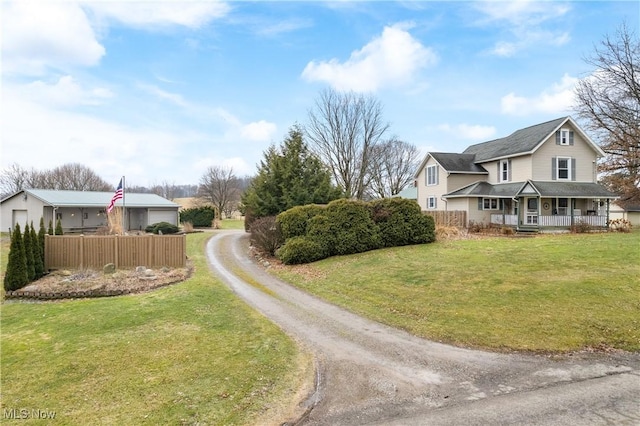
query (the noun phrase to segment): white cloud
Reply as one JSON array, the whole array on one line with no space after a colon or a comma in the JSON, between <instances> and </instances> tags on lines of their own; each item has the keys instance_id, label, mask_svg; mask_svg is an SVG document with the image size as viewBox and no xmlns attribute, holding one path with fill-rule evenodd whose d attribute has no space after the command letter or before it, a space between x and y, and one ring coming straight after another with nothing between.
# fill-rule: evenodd
<instances>
[{"instance_id":1,"label":"white cloud","mask_svg":"<svg viewBox=\"0 0 640 426\"><path fill-rule=\"evenodd\" d=\"M144 91L154 96L164 100L167 100L176 105L182 107L188 107L189 105L180 94L174 93L169 92L161 89L157 86L143 83L139 83L138 87Z\"/></svg>"},{"instance_id":2,"label":"white cloud","mask_svg":"<svg viewBox=\"0 0 640 426\"><path fill-rule=\"evenodd\" d=\"M212 20L223 17L230 11L230 7L227 3L220 1L192 1L141 0L133 2L113 2L105 1L84 3L89 8L99 17L114 19L126 25L141 28L150 28L158 26L178 25L190 28L199 28Z\"/></svg>"},{"instance_id":3,"label":"white cloud","mask_svg":"<svg viewBox=\"0 0 640 426\"><path fill-rule=\"evenodd\" d=\"M570 39L569 33L563 30L563 26L558 24L570 12L571 8L567 3L557 2L546 2L527 0L520 0L516 1L488 1L475 3L475 7L485 16L478 21L479 25L503 25L506 31L511 34L511 40L498 40L489 52L496 55L507 57L515 55L519 51L535 45L546 45L559 46L567 43ZM553 26L553 29L545 28L545 24L549 27Z\"/></svg>"},{"instance_id":4,"label":"white cloud","mask_svg":"<svg viewBox=\"0 0 640 426\"><path fill-rule=\"evenodd\" d=\"M61 77L53 84L38 80L23 86L21 91L24 96L37 103L44 103L54 106L98 105L104 103L107 99L111 98L115 95L108 88L97 87L88 89L82 86L70 75L66 75Z\"/></svg>"},{"instance_id":5,"label":"white cloud","mask_svg":"<svg viewBox=\"0 0 640 426\"><path fill-rule=\"evenodd\" d=\"M353 52L348 60L342 64L335 58L329 61L309 62L303 71L302 77L309 81L325 81L337 90L363 92L375 91L384 86L401 86L410 84L417 70L437 62L437 56L431 49L424 46L406 30L407 25L397 24L385 27L381 35L370 42L361 49Z\"/></svg>"},{"instance_id":6,"label":"white cloud","mask_svg":"<svg viewBox=\"0 0 640 426\"><path fill-rule=\"evenodd\" d=\"M3 40L2 45L3 72L12 74L41 75L50 67L64 69L70 66L91 66L97 64L105 53L104 47L99 43L87 17L82 9L76 4L68 2L39 2L18 1L4 4L1 19Z\"/></svg>"},{"instance_id":7,"label":"white cloud","mask_svg":"<svg viewBox=\"0 0 640 426\"><path fill-rule=\"evenodd\" d=\"M550 88L543 90L540 94L530 97L519 96L512 92L501 98L501 109L503 113L513 115L526 115L534 113L561 113L568 112L571 108L575 101L574 90L577 83L578 79L565 74L560 82L552 85Z\"/></svg>"},{"instance_id":8,"label":"white cloud","mask_svg":"<svg viewBox=\"0 0 640 426\"><path fill-rule=\"evenodd\" d=\"M437 126L439 130L449 134L454 135L458 138L472 140L487 140L494 136L496 132L496 128L492 126L471 125L464 123L456 125L444 124Z\"/></svg>"},{"instance_id":9,"label":"white cloud","mask_svg":"<svg viewBox=\"0 0 640 426\"><path fill-rule=\"evenodd\" d=\"M242 127L240 132L242 137L247 139L251 141L263 142L271 140L271 139L277 130L277 126L273 123L268 122L264 120L259 121L250 123Z\"/></svg>"}]
</instances>

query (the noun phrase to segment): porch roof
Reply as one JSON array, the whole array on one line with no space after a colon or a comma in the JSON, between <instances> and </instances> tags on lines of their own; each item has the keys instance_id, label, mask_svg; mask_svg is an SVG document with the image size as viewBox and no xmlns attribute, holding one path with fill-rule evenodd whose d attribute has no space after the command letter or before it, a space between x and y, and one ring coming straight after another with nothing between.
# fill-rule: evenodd
<instances>
[{"instance_id":1,"label":"porch roof","mask_svg":"<svg viewBox=\"0 0 640 426\"><path fill-rule=\"evenodd\" d=\"M619 197L598 183L582 182L563 182L531 181L531 183L537 190L541 197L593 198L605 198L614 199Z\"/></svg>"},{"instance_id":2,"label":"porch roof","mask_svg":"<svg viewBox=\"0 0 640 426\"><path fill-rule=\"evenodd\" d=\"M483 181L479 181L444 195L445 198L485 197L500 198L513 198L521 195L521 192L528 183L532 185L541 197L592 198L605 198L614 199L619 197L599 184L587 182L561 182L533 181L498 184L493 184Z\"/></svg>"},{"instance_id":3,"label":"porch roof","mask_svg":"<svg viewBox=\"0 0 640 426\"><path fill-rule=\"evenodd\" d=\"M481 182L476 182L445 195L444 198L465 197L477 197L510 198L517 196L524 184L523 182L499 184L491 184L482 180Z\"/></svg>"}]
</instances>

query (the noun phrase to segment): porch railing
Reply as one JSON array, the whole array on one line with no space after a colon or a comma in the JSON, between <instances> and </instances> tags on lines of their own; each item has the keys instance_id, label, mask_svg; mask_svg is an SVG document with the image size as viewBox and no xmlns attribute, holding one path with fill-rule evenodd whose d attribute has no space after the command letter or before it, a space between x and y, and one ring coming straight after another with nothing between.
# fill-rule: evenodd
<instances>
[{"instance_id":1,"label":"porch railing","mask_svg":"<svg viewBox=\"0 0 640 426\"><path fill-rule=\"evenodd\" d=\"M531 223L530 225L536 225L540 227L563 227L567 228L572 226L571 216L565 215L539 215L537 218L537 224ZM607 222L607 216L582 215L573 216L573 225L584 223L594 227L605 227ZM518 223L518 219L517 215L513 215L491 214L491 224L501 225L516 226Z\"/></svg>"}]
</instances>

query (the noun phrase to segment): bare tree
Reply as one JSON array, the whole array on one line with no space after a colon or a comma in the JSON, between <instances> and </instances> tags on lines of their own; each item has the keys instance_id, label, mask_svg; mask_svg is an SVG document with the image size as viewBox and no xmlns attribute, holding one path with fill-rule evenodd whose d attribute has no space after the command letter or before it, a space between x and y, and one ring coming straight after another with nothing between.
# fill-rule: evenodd
<instances>
[{"instance_id":1,"label":"bare tree","mask_svg":"<svg viewBox=\"0 0 640 426\"><path fill-rule=\"evenodd\" d=\"M375 146L372 151L371 165L370 170L370 183L368 195L373 198L379 197L382 198L390 197L397 194L413 181L416 169L420 160L419 156L420 154L416 146L398 139L394 137Z\"/></svg>"},{"instance_id":2,"label":"bare tree","mask_svg":"<svg viewBox=\"0 0 640 426\"><path fill-rule=\"evenodd\" d=\"M166 180L158 184L156 183L152 184L150 191L155 194L165 198L169 200L172 200L177 197L177 193L179 192L179 187L174 184L176 183L170 183Z\"/></svg>"},{"instance_id":3,"label":"bare tree","mask_svg":"<svg viewBox=\"0 0 640 426\"><path fill-rule=\"evenodd\" d=\"M599 166L599 171L605 174L603 181L612 190L620 194L622 204L640 204L640 40L623 24L617 32L616 39L606 36L599 46L595 47L593 56L585 59L586 63L594 67L594 72L579 82L576 90L577 104L575 109L581 119L585 121L586 127L595 133L599 143L608 156Z\"/></svg>"},{"instance_id":4,"label":"bare tree","mask_svg":"<svg viewBox=\"0 0 640 426\"><path fill-rule=\"evenodd\" d=\"M208 168L204 175L200 178L199 196L205 199L216 207L219 214L224 213L229 217L234 209L236 209L240 200L241 191L240 180L235 175L232 167L217 166L213 166Z\"/></svg>"},{"instance_id":5,"label":"bare tree","mask_svg":"<svg viewBox=\"0 0 640 426\"><path fill-rule=\"evenodd\" d=\"M382 118L382 107L376 99L353 93L341 93L328 89L321 93L315 104L315 109L308 112L309 123L305 128L311 148L332 172L334 180L348 198L362 199L369 184L372 150L380 141L389 126Z\"/></svg>"},{"instance_id":6,"label":"bare tree","mask_svg":"<svg viewBox=\"0 0 640 426\"><path fill-rule=\"evenodd\" d=\"M78 163L71 163L56 167L50 170L40 171L33 169L27 170L15 163L2 172L0 176L0 185L3 194L10 194L25 189L48 189L65 190L88 191L111 191L114 187L101 178L91 169Z\"/></svg>"}]
</instances>

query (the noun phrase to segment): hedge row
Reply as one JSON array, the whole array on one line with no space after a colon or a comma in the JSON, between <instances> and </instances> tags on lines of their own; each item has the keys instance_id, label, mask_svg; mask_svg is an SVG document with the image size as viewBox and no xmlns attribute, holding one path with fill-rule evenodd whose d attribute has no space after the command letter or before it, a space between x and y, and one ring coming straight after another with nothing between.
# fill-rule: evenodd
<instances>
[{"instance_id":1,"label":"hedge row","mask_svg":"<svg viewBox=\"0 0 640 426\"><path fill-rule=\"evenodd\" d=\"M435 238L435 224L432 217L424 215L416 201L399 198L392 198L366 202L342 199L331 202L327 206L311 205L295 207L277 215L277 222L280 227L285 243L276 252L277 257L286 264L306 263L332 256L357 253L380 248L433 242Z\"/></svg>"},{"instance_id":2,"label":"hedge row","mask_svg":"<svg viewBox=\"0 0 640 426\"><path fill-rule=\"evenodd\" d=\"M209 205L207 206L197 207L185 209L180 212L180 223L190 222L195 228L202 227L211 227L214 220L216 216L216 212L215 207Z\"/></svg>"}]
</instances>

